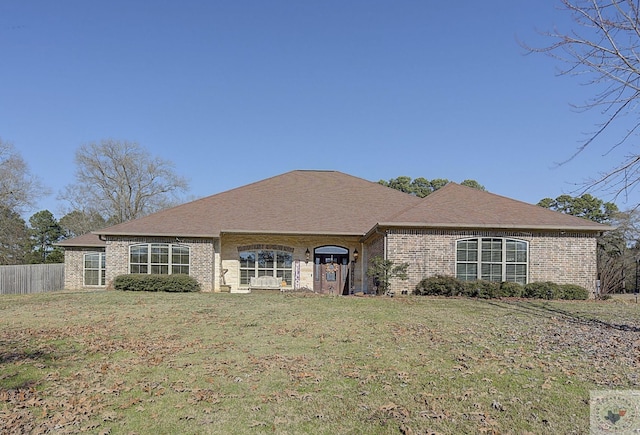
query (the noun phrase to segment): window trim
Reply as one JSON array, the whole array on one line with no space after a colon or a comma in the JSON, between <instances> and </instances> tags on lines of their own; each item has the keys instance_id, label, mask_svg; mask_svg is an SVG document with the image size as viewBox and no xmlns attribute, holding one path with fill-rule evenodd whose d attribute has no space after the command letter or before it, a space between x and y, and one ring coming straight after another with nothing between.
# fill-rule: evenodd
<instances>
[{"instance_id":1,"label":"window trim","mask_svg":"<svg viewBox=\"0 0 640 435\"><path fill-rule=\"evenodd\" d=\"M106 287L106 252L102 251L83 252L82 262L83 272L82 279L83 287ZM86 271L98 271L98 284L86 284ZM98 254L98 268L86 268L86 258L89 256L93 256Z\"/></svg>"},{"instance_id":2,"label":"window trim","mask_svg":"<svg viewBox=\"0 0 640 435\"><path fill-rule=\"evenodd\" d=\"M293 285L293 268L294 260L293 251L288 249L279 249L275 247L266 246L264 247L242 247L243 249L238 251L238 283L240 288L249 288L251 277L257 277L267 275L281 278L286 284L285 288L291 288ZM260 252L270 252L272 255L272 263L271 267L260 267ZM248 252L254 255L253 267L244 267L242 264L242 256ZM278 260L280 255L288 256L289 263L289 267L278 267L279 262ZM243 283L243 271L246 271L249 282ZM287 258L284 262L286 265ZM250 273L252 270L253 274Z\"/></svg>"},{"instance_id":3,"label":"window trim","mask_svg":"<svg viewBox=\"0 0 640 435\"><path fill-rule=\"evenodd\" d=\"M166 275L179 274L183 273L189 275L191 274L191 247L187 245L178 243L149 242L147 243L137 243L129 245L128 254L128 274L155 274ZM188 263L173 263L174 248L187 249ZM132 263L132 252L135 248L146 247L146 254L140 254L146 256L146 262L140 262ZM166 254L151 251L153 247L161 247L167 249L167 263L152 262L154 256L161 256ZM146 267L146 272L132 272L132 266L141 266ZM168 273L154 272L154 267L161 267L166 266ZM174 267L187 268L188 273L181 272L173 273Z\"/></svg>"},{"instance_id":4,"label":"window trim","mask_svg":"<svg viewBox=\"0 0 640 435\"><path fill-rule=\"evenodd\" d=\"M479 236L455 240L455 274L456 278L461 279L459 276L459 270L461 265L465 265L476 264L476 280L483 280L483 265L500 265L500 280L494 282L517 282L521 284L525 284L529 282L530 265L530 246L529 241L510 237L493 237L489 236L485 237ZM470 261L468 260L463 261L459 260L459 244L462 242L477 242L475 260ZM526 256L525 261L517 261L517 254L514 261L509 261L507 257L507 250L509 242L522 243L525 245L524 252ZM500 254L501 258L499 262L490 258L485 261L483 258L483 252L485 256L492 251L483 251L483 242L494 243L499 240L501 244ZM517 265L524 265L526 270L524 274L524 283L517 279L523 275L513 274L514 278L510 280L507 272L508 266L513 266L517 269ZM516 255L518 251L516 248Z\"/></svg>"}]
</instances>

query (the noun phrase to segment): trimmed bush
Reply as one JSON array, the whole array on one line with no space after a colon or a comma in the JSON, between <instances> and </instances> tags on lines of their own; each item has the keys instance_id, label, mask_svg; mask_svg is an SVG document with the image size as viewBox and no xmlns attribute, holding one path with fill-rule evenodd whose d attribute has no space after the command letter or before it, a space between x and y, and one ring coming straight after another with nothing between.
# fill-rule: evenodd
<instances>
[{"instance_id":1,"label":"trimmed bush","mask_svg":"<svg viewBox=\"0 0 640 435\"><path fill-rule=\"evenodd\" d=\"M414 294L419 295L462 296L475 297L486 299L490 298L511 297L522 297L524 288L522 285L514 282L503 282L501 283L483 280L465 281L460 280L451 276L437 275L422 280L416 287Z\"/></svg>"},{"instance_id":2,"label":"trimmed bush","mask_svg":"<svg viewBox=\"0 0 640 435\"><path fill-rule=\"evenodd\" d=\"M200 285L195 278L185 274L164 275L150 274L130 274L117 276L114 280L113 284L115 290L130 291L138 291L157 292L161 291L168 292L195 292L200 291Z\"/></svg>"},{"instance_id":3,"label":"trimmed bush","mask_svg":"<svg viewBox=\"0 0 640 435\"><path fill-rule=\"evenodd\" d=\"M464 295L471 297L475 297L485 299L496 298L501 296L500 291L500 283L482 280L476 280L474 281L467 281L463 282L465 290Z\"/></svg>"},{"instance_id":4,"label":"trimmed bush","mask_svg":"<svg viewBox=\"0 0 640 435\"><path fill-rule=\"evenodd\" d=\"M525 298L548 299L562 299L562 292L559 285L552 282L533 282L525 285L523 295Z\"/></svg>"},{"instance_id":5,"label":"trimmed bush","mask_svg":"<svg viewBox=\"0 0 640 435\"><path fill-rule=\"evenodd\" d=\"M452 276L440 275L437 275L422 279L416 286L413 294L420 295L449 296L457 296L465 294L465 286L461 281Z\"/></svg>"},{"instance_id":6,"label":"trimmed bush","mask_svg":"<svg viewBox=\"0 0 640 435\"><path fill-rule=\"evenodd\" d=\"M428 296L465 296L486 299L506 297L520 297L540 299L555 299L582 300L590 298L588 290L580 286L572 284L565 284L561 285L551 282L535 282L523 285L513 282L496 282L480 280L470 281L462 281L452 276L438 275L422 279L415 289L413 294Z\"/></svg>"},{"instance_id":7,"label":"trimmed bush","mask_svg":"<svg viewBox=\"0 0 640 435\"><path fill-rule=\"evenodd\" d=\"M589 298L589 291L586 289L580 286L572 284L564 284L560 286L562 293L562 298L569 300L585 300Z\"/></svg>"},{"instance_id":8,"label":"trimmed bush","mask_svg":"<svg viewBox=\"0 0 640 435\"><path fill-rule=\"evenodd\" d=\"M502 282L500 285L500 289L501 297L514 297L518 298L523 296L524 286L518 283L514 282Z\"/></svg>"}]
</instances>

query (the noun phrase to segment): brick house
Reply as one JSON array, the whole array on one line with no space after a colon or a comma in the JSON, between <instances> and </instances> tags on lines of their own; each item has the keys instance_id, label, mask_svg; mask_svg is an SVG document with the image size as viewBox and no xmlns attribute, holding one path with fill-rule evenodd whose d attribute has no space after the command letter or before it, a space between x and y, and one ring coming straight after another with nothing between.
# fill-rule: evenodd
<instances>
[{"instance_id":1,"label":"brick house","mask_svg":"<svg viewBox=\"0 0 640 435\"><path fill-rule=\"evenodd\" d=\"M408 262L409 280L392 283L395 289L411 291L422 278L438 274L452 275L465 280L482 279L525 283L539 281L579 284L593 292L596 286L596 238L610 227L490 193L451 183L422 199L378 184L335 171L299 171L290 172L191 202L59 243L65 248L65 287L71 289L107 286L117 275L132 273L186 273L199 280L203 291L244 293L256 288L309 289L320 293L343 294L375 291L366 273L370 258L379 256L397 263Z\"/></svg>"}]
</instances>

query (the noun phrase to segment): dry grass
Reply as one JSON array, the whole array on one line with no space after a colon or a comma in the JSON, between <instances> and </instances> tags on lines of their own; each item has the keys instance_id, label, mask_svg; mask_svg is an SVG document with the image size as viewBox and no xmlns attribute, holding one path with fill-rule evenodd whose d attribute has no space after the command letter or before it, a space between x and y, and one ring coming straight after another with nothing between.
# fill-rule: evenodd
<instances>
[{"instance_id":1,"label":"dry grass","mask_svg":"<svg viewBox=\"0 0 640 435\"><path fill-rule=\"evenodd\" d=\"M25 433L165 434L182 433L297 433L332 434L443 433L588 433L590 389L637 388L640 357L638 310L637 304L608 302L489 301L467 299L322 297L303 295L260 294L142 294L101 291L0 297L0 432Z\"/></svg>"}]
</instances>

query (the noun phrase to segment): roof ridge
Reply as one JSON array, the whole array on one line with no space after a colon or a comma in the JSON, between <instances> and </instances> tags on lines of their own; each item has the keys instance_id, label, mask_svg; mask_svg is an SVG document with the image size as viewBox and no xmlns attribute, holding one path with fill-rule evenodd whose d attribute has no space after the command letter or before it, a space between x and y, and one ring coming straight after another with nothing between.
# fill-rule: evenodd
<instances>
[{"instance_id":1,"label":"roof ridge","mask_svg":"<svg viewBox=\"0 0 640 435\"><path fill-rule=\"evenodd\" d=\"M420 199L420 201L410 205L405 208L394 213L388 217L390 223L396 216L399 216L407 212L412 209L423 205L426 200L431 197L438 192L441 191L451 184L458 185L454 182L449 182L444 186L434 191L428 195L424 197L420 198L411 194L407 194Z\"/></svg>"},{"instance_id":2,"label":"roof ridge","mask_svg":"<svg viewBox=\"0 0 640 435\"><path fill-rule=\"evenodd\" d=\"M291 172L339 172L341 171L326 169L298 169L287 172L287 173ZM286 173L284 173L280 175L285 175Z\"/></svg>"},{"instance_id":3,"label":"roof ridge","mask_svg":"<svg viewBox=\"0 0 640 435\"><path fill-rule=\"evenodd\" d=\"M477 194L494 197L495 198L501 198L501 199L529 206L541 207L536 204L517 199L496 193L486 190L479 189L462 184L454 182L449 182L444 186L424 198L425 200L432 197L437 194L441 194L442 191L446 189L450 190L454 186L463 190L472 191ZM546 209L552 211L552 210Z\"/></svg>"}]
</instances>

